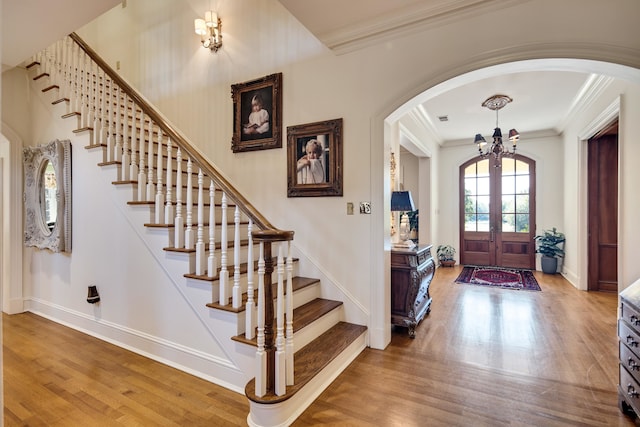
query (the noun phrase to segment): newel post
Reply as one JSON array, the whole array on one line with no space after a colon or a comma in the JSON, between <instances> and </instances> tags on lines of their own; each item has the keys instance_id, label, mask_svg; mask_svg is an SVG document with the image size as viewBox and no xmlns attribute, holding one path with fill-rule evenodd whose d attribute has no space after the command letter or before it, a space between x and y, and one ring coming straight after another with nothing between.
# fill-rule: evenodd
<instances>
[{"instance_id":1,"label":"newel post","mask_svg":"<svg viewBox=\"0 0 640 427\"><path fill-rule=\"evenodd\" d=\"M294 231L270 230L260 230L252 232L253 242L260 244L258 304L258 347L257 356L258 368L256 372L256 395L261 397L268 393L275 393L279 387L276 383L276 363L275 328L276 320L274 314L274 299L272 283L272 274L274 270L272 251L272 244L278 242L285 242L293 240ZM260 377L264 374L264 378Z\"/></svg>"}]
</instances>

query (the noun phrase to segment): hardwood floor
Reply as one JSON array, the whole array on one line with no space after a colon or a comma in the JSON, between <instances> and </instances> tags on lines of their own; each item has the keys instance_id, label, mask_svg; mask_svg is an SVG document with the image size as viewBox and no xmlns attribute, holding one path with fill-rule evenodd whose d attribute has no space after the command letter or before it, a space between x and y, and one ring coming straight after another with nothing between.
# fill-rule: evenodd
<instances>
[{"instance_id":1,"label":"hardwood floor","mask_svg":"<svg viewBox=\"0 0 640 427\"><path fill-rule=\"evenodd\" d=\"M384 351L366 349L293 425L298 426L327 425L382 426L634 426L633 422L618 411L616 390L618 349L616 334L617 295L577 291L561 277L535 273L543 292L512 291L452 283L461 269L438 268L431 286L432 311L416 329L416 340L409 339L405 328L394 329L390 346ZM83 426L104 425L245 425L248 408L246 397L28 313L3 317L4 349L4 420L6 426L25 425Z\"/></svg>"}]
</instances>

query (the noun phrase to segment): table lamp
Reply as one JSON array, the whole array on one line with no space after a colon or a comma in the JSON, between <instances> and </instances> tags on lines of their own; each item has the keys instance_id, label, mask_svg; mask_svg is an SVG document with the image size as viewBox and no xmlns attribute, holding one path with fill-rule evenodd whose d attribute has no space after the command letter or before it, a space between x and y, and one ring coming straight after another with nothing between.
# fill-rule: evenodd
<instances>
[{"instance_id":1,"label":"table lamp","mask_svg":"<svg viewBox=\"0 0 640 427\"><path fill-rule=\"evenodd\" d=\"M398 212L402 212L399 231L399 235L400 241L394 244L394 247L410 249L414 247L415 243L409 239L410 233L409 219L407 213L409 211L414 211L415 209L410 191L393 191L391 199L391 211Z\"/></svg>"}]
</instances>

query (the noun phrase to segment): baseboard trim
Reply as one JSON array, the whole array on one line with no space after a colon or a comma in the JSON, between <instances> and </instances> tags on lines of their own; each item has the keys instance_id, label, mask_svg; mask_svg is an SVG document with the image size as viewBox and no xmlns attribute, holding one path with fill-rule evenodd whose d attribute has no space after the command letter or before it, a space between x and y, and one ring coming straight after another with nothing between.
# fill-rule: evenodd
<instances>
[{"instance_id":1,"label":"baseboard trim","mask_svg":"<svg viewBox=\"0 0 640 427\"><path fill-rule=\"evenodd\" d=\"M227 360L139 331L101 319L36 298L29 298L24 301L24 310L117 346L223 387L243 395L246 378L242 371ZM211 376L209 372L216 372L218 376Z\"/></svg>"}]
</instances>

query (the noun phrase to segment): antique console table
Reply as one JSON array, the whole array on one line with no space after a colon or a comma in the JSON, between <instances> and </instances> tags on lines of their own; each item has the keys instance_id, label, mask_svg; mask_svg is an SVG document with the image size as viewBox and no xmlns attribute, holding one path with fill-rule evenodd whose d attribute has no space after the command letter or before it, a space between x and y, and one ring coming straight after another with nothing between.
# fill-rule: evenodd
<instances>
[{"instance_id":1,"label":"antique console table","mask_svg":"<svg viewBox=\"0 0 640 427\"><path fill-rule=\"evenodd\" d=\"M435 264L431 252L431 245L422 245L411 249L392 248L391 253L391 324L408 328L409 337L415 338L415 330L420 321L429 313L432 300L429 294L429 287L435 271Z\"/></svg>"},{"instance_id":2,"label":"antique console table","mask_svg":"<svg viewBox=\"0 0 640 427\"><path fill-rule=\"evenodd\" d=\"M638 425L637 417L640 413L640 293L640 279L620 293L620 317L618 321L619 351L619 379L618 392L620 409L633 417Z\"/></svg>"}]
</instances>

